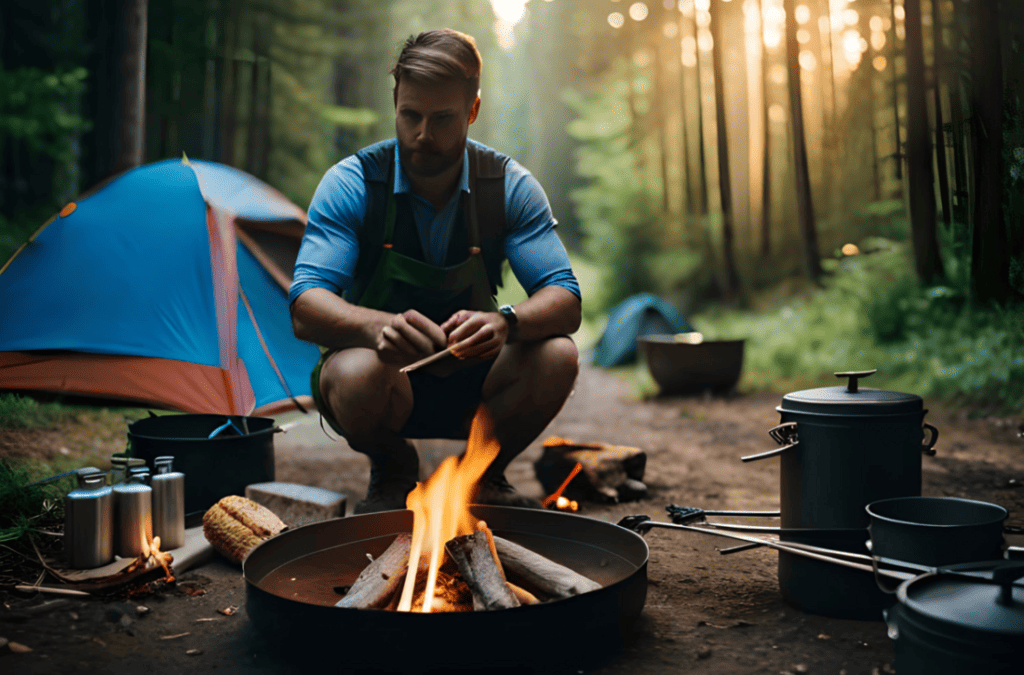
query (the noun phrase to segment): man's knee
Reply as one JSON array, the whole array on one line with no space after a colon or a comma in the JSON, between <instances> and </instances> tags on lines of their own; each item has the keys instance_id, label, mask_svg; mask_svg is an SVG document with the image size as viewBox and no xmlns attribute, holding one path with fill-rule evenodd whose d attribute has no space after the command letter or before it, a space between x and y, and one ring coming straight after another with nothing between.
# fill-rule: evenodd
<instances>
[{"instance_id":1,"label":"man's knee","mask_svg":"<svg viewBox=\"0 0 1024 675\"><path fill-rule=\"evenodd\" d=\"M360 348L351 348L336 353L329 358L322 368L320 379L321 393L328 401L347 399L354 396L361 397L372 392L372 388L365 387L367 383L382 380L384 365L373 350Z\"/></svg>"}]
</instances>

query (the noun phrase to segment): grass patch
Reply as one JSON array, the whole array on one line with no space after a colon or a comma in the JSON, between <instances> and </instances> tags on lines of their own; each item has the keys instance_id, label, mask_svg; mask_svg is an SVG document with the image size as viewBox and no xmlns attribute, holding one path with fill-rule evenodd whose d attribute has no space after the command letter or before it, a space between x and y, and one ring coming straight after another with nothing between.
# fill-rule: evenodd
<instances>
[{"instance_id":1,"label":"grass patch","mask_svg":"<svg viewBox=\"0 0 1024 675\"><path fill-rule=\"evenodd\" d=\"M54 426L70 417L69 411L59 403L41 403L30 397L9 393L0 394L0 428L46 428Z\"/></svg>"}]
</instances>

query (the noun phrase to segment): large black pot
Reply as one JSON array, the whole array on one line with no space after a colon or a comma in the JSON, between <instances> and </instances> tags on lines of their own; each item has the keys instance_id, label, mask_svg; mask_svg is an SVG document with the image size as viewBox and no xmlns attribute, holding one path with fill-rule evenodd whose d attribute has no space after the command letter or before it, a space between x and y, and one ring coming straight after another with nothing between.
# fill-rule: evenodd
<instances>
[{"instance_id":1,"label":"large black pot","mask_svg":"<svg viewBox=\"0 0 1024 675\"><path fill-rule=\"evenodd\" d=\"M867 528L868 519L864 509L868 503L888 498L919 495L921 491L922 453L932 454L939 433L933 426L922 423L926 411L921 398L916 395L858 387L858 380L877 371L836 373L837 377L849 377L848 385L787 393L778 409L782 424L769 432L783 447L741 459L750 461L781 455L780 506L781 526L786 528L838 529ZM924 428L931 432L930 440L924 443Z\"/></svg>"},{"instance_id":2,"label":"large black pot","mask_svg":"<svg viewBox=\"0 0 1024 675\"><path fill-rule=\"evenodd\" d=\"M897 593L898 604L887 612L888 635L894 641L895 671L901 675L958 675L980 673L987 675L1017 675L1024 671L1024 585L1018 579L1024 575L1024 563L1001 560L954 566L954 570L984 572L988 579L975 579L953 574L926 574L904 582Z\"/></svg>"},{"instance_id":3,"label":"large black pot","mask_svg":"<svg viewBox=\"0 0 1024 675\"><path fill-rule=\"evenodd\" d=\"M786 603L808 613L842 619L882 621L884 610L894 604L895 597L882 591L870 573L809 558L781 550L778 559L778 577L781 595ZM866 554L869 535L867 529L807 530L803 532L792 531L780 533L780 540L851 553Z\"/></svg>"},{"instance_id":4,"label":"large black pot","mask_svg":"<svg viewBox=\"0 0 1024 675\"><path fill-rule=\"evenodd\" d=\"M243 495L246 485L274 481L275 471L273 434L279 430L271 418L199 414L172 414L141 419L128 425L129 452L131 456L142 458L152 470L156 457L167 455L174 456L173 469L184 474L184 501L186 515L204 512L223 497L230 495ZM208 436L229 420L235 425L212 438Z\"/></svg>"},{"instance_id":5,"label":"large black pot","mask_svg":"<svg viewBox=\"0 0 1024 675\"><path fill-rule=\"evenodd\" d=\"M474 517L485 520L495 534L523 545L600 583L603 588L566 599L498 611L434 614L334 607L342 593L335 588L351 584L367 564L367 554L378 556L400 532L411 532L413 516L408 510L359 515L311 524L281 534L257 546L243 562L247 615L262 638L285 646L291 655L352 668L404 673L427 671L446 672L459 669L506 670L517 672L575 672L603 665L618 654L642 610L646 599L648 548L644 539L634 532L600 520L552 511L480 505L471 507Z\"/></svg>"}]
</instances>

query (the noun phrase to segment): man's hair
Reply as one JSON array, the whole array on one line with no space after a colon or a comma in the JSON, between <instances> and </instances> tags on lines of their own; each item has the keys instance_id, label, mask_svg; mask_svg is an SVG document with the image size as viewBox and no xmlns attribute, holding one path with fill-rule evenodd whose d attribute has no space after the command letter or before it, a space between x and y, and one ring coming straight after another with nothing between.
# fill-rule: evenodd
<instances>
[{"instance_id":1,"label":"man's hair","mask_svg":"<svg viewBox=\"0 0 1024 675\"><path fill-rule=\"evenodd\" d=\"M407 39L394 67L391 72L395 81L395 96L399 83L404 78L419 83L464 82L470 101L478 95L482 60L474 38L470 35L451 29L443 28L420 33L416 37L411 36Z\"/></svg>"}]
</instances>

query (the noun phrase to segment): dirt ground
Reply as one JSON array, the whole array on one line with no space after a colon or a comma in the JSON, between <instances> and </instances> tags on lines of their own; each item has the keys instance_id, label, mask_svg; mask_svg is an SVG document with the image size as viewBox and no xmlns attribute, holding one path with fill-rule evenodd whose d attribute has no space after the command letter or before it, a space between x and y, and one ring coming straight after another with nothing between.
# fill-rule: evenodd
<instances>
[{"instance_id":1,"label":"dirt ground","mask_svg":"<svg viewBox=\"0 0 1024 675\"><path fill-rule=\"evenodd\" d=\"M762 548L723 557L716 549L732 546L728 541L703 534L656 529L644 536L650 547L646 604L621 656L595 672L605 675L632 673L785 674L869 675L893 672L894 649L883 622L844 620L806 614L784 603L777 579L777 552ZM0 645L0 671L7 673L181 673L297 673L296 664L252 629L245 610L245 582L239 568L219 557L180 576L177 584L153 593L127 598L84 600L0 592L0 639L25 645L33 651L17 654ZM651 493L645 501L612 505L582 504L582 515L616 523L625 515L642 514L666 521L665 506L672 503L709 509L769 510L778 508L779 462L775 459L743 464L740 457L777 447L765 432L778 423L781 395L761 394L722 398L684 397L636 401L620 378L585 365L573 397L544 434L511 467L507 477L526 494L543 497L532 464L541 454L541 441L549 435L641 447L648 455L645 479ZM939 429L938 455L924 458L924 494L966 497L1001 504L1010 511L1009 523L1024 525L1024 442L1019 419L971 419L967 414L948 414L927 402L927 421ZM277 479L332 489L347 495L349 511L362 496L369 473L365 459L327 437L315 422L289 415L278 423L296 422L275 439ZM451 446L426 443L421 448L428 471ZM321 665L344 672L344 651L359 645L339 646L337 659ZM62 447L61 435L47 435L55 453ZM230 617L216 610L239 607ZM1012 536L1011 544L1024 545L1020 537Z\"/></svg>"}]
</instances>

